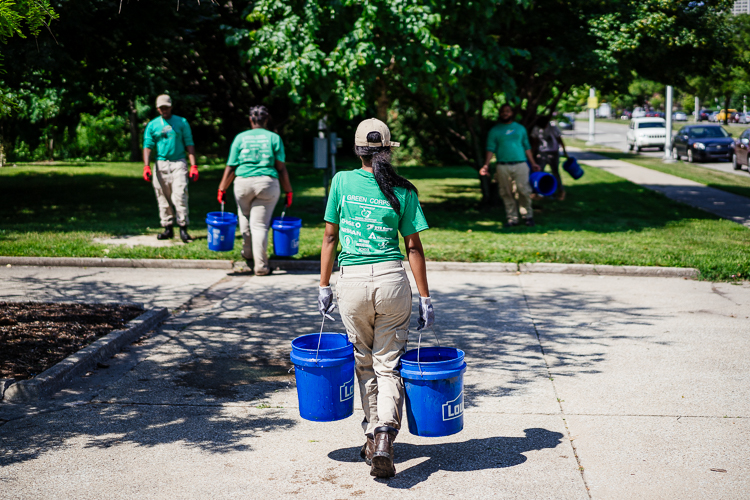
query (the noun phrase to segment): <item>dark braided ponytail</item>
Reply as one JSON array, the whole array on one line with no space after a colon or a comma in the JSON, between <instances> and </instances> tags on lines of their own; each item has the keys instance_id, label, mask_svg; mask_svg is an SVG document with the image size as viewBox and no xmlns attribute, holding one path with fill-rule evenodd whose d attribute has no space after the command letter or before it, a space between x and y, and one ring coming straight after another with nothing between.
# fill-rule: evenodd
<instances>
[{"instance_id":1,"label":"dark braided ponytail","mask_svg":"<svg viewBox=\"0 0 750 500\"><path fill-rule=\"evenodd\" d=\"M395 211L400 214L401 208L400 202L394 192L394 187L402 187L413 192L418 193L417 189L410 181L403 177L398 175L390 162L391 150L390 146L381 147L359 146L355 146L355 154L367 162L371 162L375 179L381 191ZM367 135L367 141L370 143L382 142L381 133L373 131Z\"/></svg>"},{"instance_id":2,"label":"dark braided ponytail","mask_svg":"<svg viewBox=\"0 0 750 500\"><path fill-rule=\"evenodd\" d=\"M270 115L268 109L262 105L251 107L249 115L250 119L253 123L257 125L264 126L268 120Z\"/></svg>"}]
</instances>

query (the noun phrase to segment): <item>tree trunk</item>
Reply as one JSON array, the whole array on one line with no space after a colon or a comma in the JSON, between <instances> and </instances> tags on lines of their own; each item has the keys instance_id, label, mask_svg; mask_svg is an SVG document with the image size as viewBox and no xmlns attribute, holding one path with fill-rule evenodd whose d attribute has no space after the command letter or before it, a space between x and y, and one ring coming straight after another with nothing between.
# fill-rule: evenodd
<instances>
[{"instance_id":1,"label":"tree trunk","mask_svg":"<svg viewBox=\"0 0 750 500\"><path fill-rule=\"evenodd\" d=\"M387 114L389 107L390 101L387 94L387 89L384 80L379 76L376 81L377 91L378 95L376 105L377 103L377 118L382 121L387 123Z\"/></svg>"},{"instance_id":2,"label":"tree trunk","mask_svg":"<svg viewBox=\"0 0 750 500\"><path fill-rule=\"evenodd\" d=\"M130 161L135 162L139 161L140 157L139 134L137 120L137 113L134 107L133 100L128 101L129 109L128 118L130 130Z\"/></svg>"},{"instance_id":3,"label":"tree trunk","mask_svg":"<svg viewBox=\"0 0 750 500\"><path fill-rule=\"evenodd\" d=\"M729 107L730 103L731 95L727 94L726 96L725 94L725 103L724 107L725 113L723 123L724 125L728 125L729 115Z\"/></svg>"}]
</instances>

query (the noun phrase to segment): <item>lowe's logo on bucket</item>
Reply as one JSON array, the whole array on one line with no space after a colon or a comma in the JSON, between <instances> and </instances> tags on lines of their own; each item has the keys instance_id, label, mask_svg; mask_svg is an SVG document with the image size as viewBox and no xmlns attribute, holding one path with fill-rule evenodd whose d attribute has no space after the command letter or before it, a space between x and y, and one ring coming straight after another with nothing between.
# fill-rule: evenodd
<instances>
[{"instance_id":1,"label":"lowe's logo on bucket","mask_svg":"<svg viewBox=\"0 0 750 500\"><path fill-rule=\"evenodd\" d=\"M354 377L352 379L344 383L340 388L340 401L343 402L353 398L354 394Z\"/></svg>"},{"instance_id":2,"label":"lowe's logo on bucket","mask_svg":"<svg viewBox=\"0 0 750 500\"><path fill-rule=\"evenodd\" d=\"M443 421L451 420L462 416L464 410L463 393L462 391L455 399L446 403L442 405L442 413Z\"/></svg>"}]
</instances>

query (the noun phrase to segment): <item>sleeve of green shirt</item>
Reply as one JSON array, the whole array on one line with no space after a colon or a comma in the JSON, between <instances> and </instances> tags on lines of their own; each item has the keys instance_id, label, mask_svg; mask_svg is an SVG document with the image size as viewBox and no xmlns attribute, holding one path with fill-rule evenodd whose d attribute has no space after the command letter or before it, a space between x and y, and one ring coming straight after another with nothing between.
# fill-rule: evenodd
<instances>
[{"instance_id":1,"label":"sleeve of green shirt","mask_svg":"<svg viewBox=\"0 0 750 500\"><path fill-rule=\"evenodd\" d=\"M182 123L182 134L184 146L194 146L194 143L190 126L187 120L183 118Z\"/></svg>"},{"instance_id":2,"label":"sleeve of green shirt","mask_svg":"<svg viewBox=\"0 0 750 500\"><path fill-rule=\"evenodd\" d=\"M152 136L152 122L149 122L144 132L143 141L143 148L154 149L155 143Z\"/></svg>"},{"instance_id":3,"label":"sleeve of green shirt","mask_svg":"<svg viewBox=\"0 0 750 500\"><path fill-rule=\"evenodd\" d=\"M328 197L324 220L327 222L334 224L339 224L340 220L340 205L341 201L340 199L339 188L341 176L337 173L332 181L331 190Z\"/></svg>"},{"instance_id":4,"label":"sleeve of green shirt","mask_svg":"<svg viewBox=\"0 0 750 500\"><path fill-rule=\"evenodd\" d=\"M486 150L488 151L495 152L497 148L497 134L494 133L494 129L491 129L489 133L488 133Z\"/></svg>"},{"instance_id":5,"label":"sleeve of green shirt","mask_svg":"<svg viewBox=\"0 0 750 500\"><path fill-rule=\"evenodd\" d=\"M285 162L285 152L283 142L279 136L275 135L274 139L273 148L274 155L276 160L281 162Z\"/></svg>"},{"instance_id":6,"label":"sleeve of green shirt","mask_svg":"<svg viewBox=\"0 0 750 500\"><path fill-rule=\"evenodd\" d=\"M240 136L238 134L233 141L230 150L229 157L227 161L227 166L231 166L234 167L239 165Z\"/></svg>"},{"instance_id":7,"label":"sleeve of green shirt","mask_svg":"<svg viewBox=\"0 0 750 500\"><path fill-rule=\"evenodd\" d=\"M531 148L529 140L528 135L525 128L523 126L519 125L518 127L521 134L522 148L523 146L524 151L532 149Z\"/></svg>"},{"instance_id":8,"label":"sleeve of green shirt","mask_svg":"<svg viewBox=\"0 0 750 500\"><path fill-rule=\"evenodd\" d=\"M404 202L404 208L403 215L399 223L399 232L405 237L425 230L429 228L425 218L416 193L412 191L408 190Z\"/></svg>"}]
</instances>

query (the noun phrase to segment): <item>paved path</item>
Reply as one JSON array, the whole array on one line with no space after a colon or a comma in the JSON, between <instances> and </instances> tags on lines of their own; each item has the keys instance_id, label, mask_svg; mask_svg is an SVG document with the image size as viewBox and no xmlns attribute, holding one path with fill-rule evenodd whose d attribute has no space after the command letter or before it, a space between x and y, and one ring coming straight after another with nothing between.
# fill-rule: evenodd
<instances>
[{"instance_id":1,"label":"paved path","mask_svg":"<svg viewBox=\"0 0 750 500\"><path fill-rule=\"evenodd\" d=\"M615 160L599 154L589 152L575 151L571 147L570 154L586 165L594 166L647 188L661 193L669 198L704 210L750 228L750 198L744 197L717 189L686 179L640 166L620 160Z\"/></svg>"},{"instance_id":2,"label":"paved path","mask_svg":"<svg viewBox=\"0 0 750 500\"><path fill-rule=\"evenodd\" d=\"M620 124L597 121L596 128L595 143L604 146L620 150L627 153L629 149L626 138L628 127L628 122L624 121ZM747 166L743 166L741 170L734 170L730 161L718 161L716 162L696 163L696 165L711 169L745 177L749 174ZM572 131L564 131L564 137L570 136L583 141L588 141L588 121L587 120L580 120L576 122L577 129ZM642 156L660 158L664 157L664 153L653 149L646 149L639 154ZM735 137L736 137L748 127L745 125L733 125L728 127ZM685 122L686 125L690 123Z\"/></svg>"},{"instance_id":3,"label":"paved path","mask_svg":"<svg viewBox=\"0 0 750 500\"><path fill-rule=\"evenodd\" d=\"M429 275L442 343L465 349L467 358L465 430L449 438L418 438L403 430L396 444L398 476L390 481L372 479L359 457L361 410L342 422L314 423L299 419L293 375L287 374L289 343L295 336L316 331L320 324L315 304L317 277L313 274L279 274L261 278L211 271L128 269L87 270L12 267L0 269L0 299L133 300L173 308L184 302L176 315L144 343L134 346L48 403L34 405L0 404L0 486L3 499L39 498L521 498L743 498L750 489L750 357L750 283L737 285L677 279L476 272L433 272ZM128 290L126 275L137 285ZM328 328L341 330L340 320Z\"/></svg>"}]
</instances>

